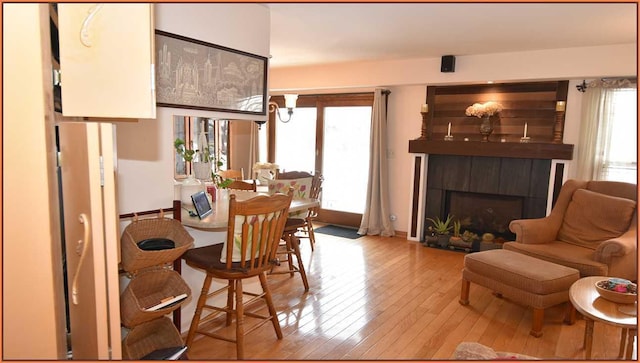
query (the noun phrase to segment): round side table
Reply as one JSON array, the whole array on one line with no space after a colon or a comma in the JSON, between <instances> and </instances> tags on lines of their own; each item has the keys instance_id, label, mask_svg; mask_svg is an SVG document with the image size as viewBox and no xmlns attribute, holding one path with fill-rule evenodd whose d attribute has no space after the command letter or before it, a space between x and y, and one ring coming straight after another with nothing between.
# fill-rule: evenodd
<instances>
[{"instance_id":1,"label":"round side table","mask_svg":"<svg viewBox=\"0 0 640 363\"><path fill-rule=\"evenodd\" d=\"M605 276L592 276L580 279L572 285L569 291L569 298L574 308L584 316L586 322L584 339L585 355L585 359L590 359L592 347L594 322L600 322L622 328L619 358L632 359L633 340L637 333L637 306L624 304L619 304L605 299L600 296L595 287L596 282L609 278ZM620 312L625 310L627 313Z\"/></svg>"}]
</instances>

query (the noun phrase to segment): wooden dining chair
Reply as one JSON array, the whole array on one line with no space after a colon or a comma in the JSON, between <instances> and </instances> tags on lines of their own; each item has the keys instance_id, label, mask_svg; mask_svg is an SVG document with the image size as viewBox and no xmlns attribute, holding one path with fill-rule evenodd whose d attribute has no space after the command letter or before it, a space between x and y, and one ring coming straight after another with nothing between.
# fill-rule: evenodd
<instances>
[{"instance_id":1,"label":"wooden dining chair","mask_svg":"<svg viewBox=\"0 0 640 363\"><path fill-rule=\"evenodd\" d=\"M227 189L234 190L244 190L253 191L255 192L257 188L256 183L255 181L250 182L246 182L241 180L234 180L234 181L230 183L227 187Z\"/></svg>"},{"instance_id":2,"label":"wooden dining chair","mask_svg":"<svg viewBox=\"0 0 640 363\"><path fill-rule=\"evenodd\" d=\"M232 169L228 170L222 170L217 173L224 179L228 179L241 180L244 180L243 169L237 170Z\"/></svg>"},{"instance_id":3,"label":"wooden dining chair","mask_svg":"<svg viewBox=\"0 0 640 363\"><path fill-rule=\"evenodd\" d=\"M275 179L290 180L290 179L311 178L314 176L310 173L305 171L297 171L279 172L279 170L276 174Z\"/></svg>"},{"instance_id":4,"label":"wooden dining chair","mask_svg":"<svg viewBox=\"0 0 640 363\"><path fill-rule=\"evenodd\" d=\"M299 273L301 277L305 291L309 291L309 285L300 250L300 238L307 237L311 240L311 248L314 249L315 237L313 233L312 219L316 217L318 208L311 208L306 212L300 216L290 217L287 220L278 251L278 256L284 256L279 260L286 263L287 268L273 268L268 274L288 274L293 277L295 273ZM317 172L315 176L306 172L288 172L279 174L280 178L276 180L283 180L312 179L309 194L304 196L304 198L318 198L320 191L323 177ZM303 235L297 233L301 231ZM285 179L290 177L292 179ZM294 256L296 261L294 263Z\"/></svg>"},{"instance_id":5,"label":"wooden dining chair","mask_svg":"<svg viewBox=\"0 0 640 363\"><path fill-rule=\"evenodd\" d=\"M244 201L237 201L235 195L231 195L229 201L229 218L226 243L190 249L181 256L189 266L206 271L206 275L187 337L186 344L190 348L197 333L210 337L236 343L237 359L244 360L244 336L267 322L272 323L278 339L282 339L282 333L265 275L277 262L276 252L283 231L292 197L292 192L286 195L280 193L270 196L260 196ZM215 330L210 322L224 312L227 319L219 319L219 325L230 326L235 316L235 339L220 334L221 327ZM258 276L263 292L259 293L244 291L242 280ZM219 307L207 304L208 299L227 292L227 303L225 307ZM209 292L213 278L223 279L229 281L225 287ZM263 299L267 306L268 314L260 313L254 302ZM245 317L255 318L259 321L245 329ZM251 307L251 311L245 311L245 306ZM202 316L206 309L207 314ZM250 295L249 299L243 298Z\"/></svg>"},{"instance_id":6,"label":"wooden dining chair","mask_svg":"<svg viewBox=\"0 0 640 363\"><path fill-rule=\"evenodd\" d=\"M313 220L317 217L320 206L316 206L308 209L306 215L294 218L288 218L285 228L285 233L293 231L293 233L299 232L303 233L296 236L300 238L309 238L311 248L314 252L315 240L315 236L313 226ZM321 194L323 178L321 174L316 173L313 177L308 197L311 199L319 199Z\"/></svg>"},{"instance_id":7,"label":"wooden dining chair","mask_svg":"<svg viewBox=\"0 0 640 363\"><path fill-rule=\"evenodd\" d=\"M314 251L315 242L315 238L312 221L317 217L320 207L318 206L309 209L305 215L299 215L288 219L285 228L285 233L293 231L293 233L299 232L303 233L296 236L300 238L309 238L312 251ZM323 176L317 172L313 175L307 172L295 171L278 173L278 180L284 180L293 179L312 178L307 198L319 200L322 188Z\"/></svg>"}]
</instances>

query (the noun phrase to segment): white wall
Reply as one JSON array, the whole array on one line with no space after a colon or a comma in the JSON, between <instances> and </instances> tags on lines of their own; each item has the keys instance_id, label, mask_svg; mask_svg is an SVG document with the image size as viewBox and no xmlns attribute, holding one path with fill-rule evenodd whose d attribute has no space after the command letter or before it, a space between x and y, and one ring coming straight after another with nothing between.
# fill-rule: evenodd
<instances>
[{"instance_id":1,"label":"white wall","mask_svg":"<svg viewBox=\"0 0 640 363\"><path fill-rule=\"evenodd\" d=\"M393 227L398 231L406 232L409 218L413 160L408 152L408 141L420 136L421 121L420 106L426 99L426 85L483 83L489 80L497 82L532 81L570 79L567 104L564 139L565 144L574 144L574 159L576 154L580 124L581 93L574 87L584 79L624 76L636 76L637 59L636 44L621 45L521 52L456 57L456 68L454 73L440 73L440 58L376 62L347 63L318 66L278 68L271 70L270 90L273 94L294 91L302 94L321 93L352 92L356 89L372 89L376 87L385 87L391 90L388 106L388 146L391 198L391 214L398 216ZM568 162L568 177L575 176L573 162Z\"/></svg>"},{"instance_id":2,"label":"white wall","mask_svg":"<svg viewBox=\"0 0 640 363\"><path fill-rule=\"evenodd\" d=\"M157 208L161 206L170 206L174 197L173 166L173 115L254 120L260 117L248 115L174 108L158 107L156 119L139 120L138 122L117 123L118 154L118 177L119 211L123 213ZM154 5L156 29L266 57L269 55L270 44L269 40L270 14L266 6L258 4L226 4L188 3L163 4L159 3Z\"/></svg>"},{"instance_id":3,"label":"white wall","mask_svg":"<svg viewBox=\"0 0 640 363\"><path fill-rule=\"evenodd\" d=\"M117 168L119 213L127 213L164 207L171 207L174 198L173 159L173 115L242 120L267 119L249 115L174 108L158 107L156 119L146 119L135 122L117 122L117 141L118 163ZM270 46L269 38L270 16L268 7L258 4L218 4L196 3L164 4L155 4L155 28L160 30L262 56L268 57ZM196 300L200 292L204 274L183 264L183 277L191 288L193 294L191 300L182 307L182 332L186 330L191 320ZM223 242L226 236L223 232L206 232L189 229L197 246ZM126 285L126 279L122 279L121 289Z\"/></svg>"}]
</instances>

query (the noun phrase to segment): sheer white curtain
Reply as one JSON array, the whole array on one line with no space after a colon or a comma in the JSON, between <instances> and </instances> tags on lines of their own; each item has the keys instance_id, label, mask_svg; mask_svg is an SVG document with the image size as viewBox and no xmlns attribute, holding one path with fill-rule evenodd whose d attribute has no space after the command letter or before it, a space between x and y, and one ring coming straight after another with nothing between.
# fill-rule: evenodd
<instances>
[{"instance_id":1,"label":"sheer white curtain","mask_svg":"<svg viewBox=\"0 0 640 363\"><path fill-rule=\"evenodd\" d=\"M386 153L387 147L387 117L386 113L387 105L388 90L376 89L374 93L374 100L372 112L370 154L370 162L367 193L365 209L362 219L358 234L363 235L370 235L393 236L396 234L389 218L390 212L388 184L388 169Z\"/></svg>"},{"instance_id":2,"label":"sheer white curtain","mask_svg":"<svg viewBox=\"0 0 640 363\"><path fill-rule=\"evenodd\" d=\"M614 134L614 121L619 122L623 118L633 117L631 127L635 126L637 116L621 115L622 106L620 102L622 94L630 91L637 95L637 82L628 80L599 80L588 83L582 103L582 114L579 145L578 149L576 178L583 180L609 180L613 179L608 170L612 167L612 160L621 158L614 154L620 145L614 144L626 142L620 138L620 127ZM629 155L633 154L632 160L627 161L636 163L635 152L628 149L636 148L637 137L631 143L627 140L626 145ZM628 135L637 136L637 128L626 130Z\"/></svg>"}]
</instances>

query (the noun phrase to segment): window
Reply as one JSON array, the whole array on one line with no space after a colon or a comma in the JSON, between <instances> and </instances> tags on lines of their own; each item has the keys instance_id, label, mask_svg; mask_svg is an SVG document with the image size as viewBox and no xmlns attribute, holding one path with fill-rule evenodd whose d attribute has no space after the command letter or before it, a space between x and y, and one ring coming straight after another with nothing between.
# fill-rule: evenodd
<instances>
[{"instance_id":1,"label":"window","mask_svg":"<svg viewBox=\"0 0 640 363\"><path fill-rule=\"evenodd\" d=\"M604 117L609 118L602 124L607 125L607 129L604 130L604 134L608 136L602 151L602 168L600 172L600 179L636 183L637 179L637 89L632 88L606 90L611 98L610 111L605 113Z\"/></svg>"},{"instance_id":2,"label":"window","mask_svg":"<svg viewBox=\"0 0 640 363\"><path fill-rule=\"evenodd\" d=\"M576 178L583 180L606 180L637 183L637 81L626 79L595 80L586 84L586 89L582 102L582 113L580 129L580 139L577 151L577 167Z\"/></svg>"}]
</instances>

